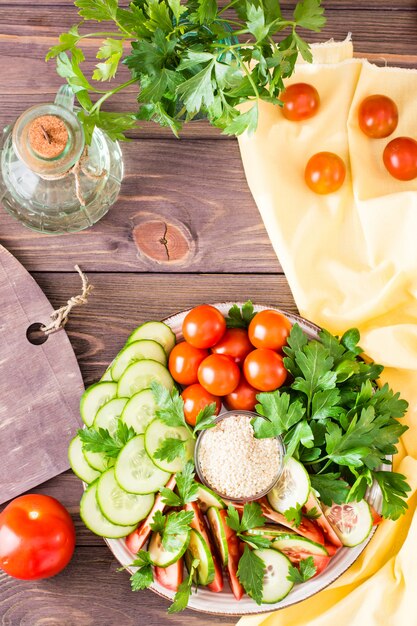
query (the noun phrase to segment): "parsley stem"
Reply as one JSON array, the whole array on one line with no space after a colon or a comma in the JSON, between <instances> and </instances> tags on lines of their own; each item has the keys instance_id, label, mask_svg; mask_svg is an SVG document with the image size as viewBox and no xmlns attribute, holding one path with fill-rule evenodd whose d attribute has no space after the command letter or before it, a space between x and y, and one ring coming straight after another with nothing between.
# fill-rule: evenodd
<instances>
[{"instance_id":1,"label":"parsley stem","mask_svg":"<svg viewBox=\"0 0 417 626\"><path fill-rule=\"evenodd\" d=\"M237 3L241 1L239 0L233 0L228 4L224 6L226 7L224 7L219 11L218 15L220 15L227 10L233 6Z\"/></svg>"},{"instance_id":2,"label":"parsley stem","mask_svg":"<svg viewBox=\"0 0 417 626\"><path fill-rule=\"evenodd\" d=\"M237 55L232 49L231 52L235 58L238 63L241 67L245 73L253 89L255 95L258 100L260 98L258 90L254 81L253 80L251 75L245 64L242 61L239 55Z\"/></svg>"},{"instance_id":3,"label":"parsley stem","mask_svg":"<svg viewBox=\"0 0 417 626\"><path fill-rule=\"evenodd\" d=\"M132 35L130 35L114 32L93 32L95 33L90 33L80 36L80 40L85 38L98 37L116 37L125 38L129 37L132 38Z\"/></svg>"},{"instance_id":4,"label":"parsley stem","mask_svg":"<svg viewBox=\"0 0 417 626\"><path fill-rule=\"evenodd\" d=\"M102 103L114 94L120 91L126 87L132 84L137 82L137 78L132 78L132 79L105 93L93 106L90 112L90 114L94 112L95 111L100 109Z\"/></svg>"}]
</instances>

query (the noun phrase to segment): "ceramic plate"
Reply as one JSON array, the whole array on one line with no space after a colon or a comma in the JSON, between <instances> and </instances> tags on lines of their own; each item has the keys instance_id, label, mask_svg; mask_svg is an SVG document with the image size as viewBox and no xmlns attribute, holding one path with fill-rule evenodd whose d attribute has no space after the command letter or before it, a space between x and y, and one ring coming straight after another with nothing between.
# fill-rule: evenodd
<instances>
[{"instance_id":1,"label":"ceramic plate","mask_svg":"<svg viewBox=\"0 0 417 626\"><path fill-rule=\"evenodd\" d=\"M280 602L273 604L258 605L246 595L240 601L236 601L226 582L223 592L215 594L202 587L196 592L191 595L188 607L194 610L211 614L240 616L263 613L287 607L300 602L314 595L332 583L346 571L355 561L365 548L375 531L375 528L365 542L353 548L341 548L331 560L327 568L319 575L300 585L296 585L290 593ZM127 548L123 539L106 541L117 560L130 572L129 566L135 556ZM254 305L256 311L273 308L285 314L293 324L297 322L310 338L317 338L320 328L312 323L296 315L291 314L271 306ZM184 318L189 310L168 317L164 321L175 333L178 341L183 339L181 329ZM381 509L381 491L375 482L367 492L366 499L379 513ZM172 601L175 594L163 587L155 581L150 588L154 592ZM230 302L214 304L225 316L234 303ZM381 469L390 470L391 466L386 465Z\"/></svg>"}]
</instances>

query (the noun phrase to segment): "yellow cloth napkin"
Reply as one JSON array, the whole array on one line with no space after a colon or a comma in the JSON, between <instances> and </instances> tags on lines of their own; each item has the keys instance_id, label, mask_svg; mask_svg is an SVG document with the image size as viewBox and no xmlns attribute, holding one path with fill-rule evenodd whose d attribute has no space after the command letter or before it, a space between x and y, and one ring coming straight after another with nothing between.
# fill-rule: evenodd
<instances>
[{"instance_id":1,"label":"yellow cloth napkin","mask_svg":"<svg viewBox=\"0 0 417 626\"><path fill-rule=\"evenodd\" d=\"M386 367L382 378L410 402L410 409L404 421L411 427L403 437L394 468L406 475L411 486L408 512L396 522L384 521L362 555L348 571L328 588L303 603L266 615L242 618L238 626L402 626L417 625L417 492L417 181L399 182L387 173L382 162L382 149L391 138L404 135L417 138L417 117L415 111L417 91L417 71L375 66L365 60L353 59L352 43L346 42L314 45L314 64L299 64L289 83L308 82L316 87L322 99L318 115L303 123L286 121L278 107L261 103L259 128L253 136L242 136L239 140L243 163L249 185L290 285L301 314L337 334L355 325L361 332L361 345L369 356ZM399 111L399 125L390 139L371 140L361 133L357 121L358 105L364 97L376 93L385 94L396 101ZM338 153L348 166L347 179L339 192L325 196L315 195L304 183L305 164L312 154L323 150Z\"/></svg>"}]
</instances>

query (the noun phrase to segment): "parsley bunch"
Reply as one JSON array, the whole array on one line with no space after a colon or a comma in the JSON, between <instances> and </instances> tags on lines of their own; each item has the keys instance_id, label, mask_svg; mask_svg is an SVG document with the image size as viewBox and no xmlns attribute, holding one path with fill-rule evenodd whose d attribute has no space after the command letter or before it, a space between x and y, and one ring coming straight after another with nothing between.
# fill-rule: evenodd
<instances>
[{"instance_id":1,"label":"parsley bunch","mask_svg":"<svg viewBox=\"0 0 417 626\"><path fill-rule=\"evenodd\" d=\"M253 131L257 128L259 99L277 105L284 80L292 74L298 55L310 62L312 57L308 44L299 36L299 28L319 32L325 23L320 0L299 0L290 19L282 16L278 0L231 0L221 8L215 0L135 0L126 8L120 8L117 0L75 0L82 22L111 22L102 32L80 33L78 24L60 36L59 43L49 50L46 59L56 58L58 72L72 88L82 108L79 113L88 143L95 126L105 130L112 139L125 139L125 132L135 126L140 119L151 120L168 127L177 135L183 124L201 114L225 133L238 135L246 130ZM132 84L138 84L138 111L124 113L111 113L101 110L106 99ZM81 47L85 39L94 37L102 40L96 55L98 60L91 78L87 77L82 68L85 58ZM115 78L121 61L130 69L132 79L103 90L102 83ZM237 107L245 103L247 107L242 111Z\"/></svg>"},{"instance_id":2,"label":"parsley bunch","mask_svg":"<svg viewBox=\"0 0 417 626\"><path fill-rule=\"evenodd\" d=\"M358 329L350 329L339 339L323 329L319 334L319 340L310 340L296 323L284 348L284 365L293 378L292 384L275 392L259 393L256 411L268 419L255 418L252 422L256 437L261 438L282 435L286 448L286 455L294 457L303 463L309 471L312 487L317 490L323 503L327 505L362 499L368 487L376 480L381 488L383 500L382 516L396 520L407 509L406 496L410 489L403 475L379 469L382 464L392 463L387 457L396 453L398 440L408 427L398 421L406 412L408 404L389 388L387 384L379 388L376 381L383 369L381 365L366 362L358 358L362 351L358 344L360 338ZM294 510L290 513L296 524L299 511Z\"/></svg>"}]
</instances>

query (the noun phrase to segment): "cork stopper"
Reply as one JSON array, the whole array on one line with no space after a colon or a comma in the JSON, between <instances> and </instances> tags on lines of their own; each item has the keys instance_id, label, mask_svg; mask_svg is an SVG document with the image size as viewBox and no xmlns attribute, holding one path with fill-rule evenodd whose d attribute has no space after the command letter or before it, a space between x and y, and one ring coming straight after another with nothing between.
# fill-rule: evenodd
<instances>
[{"instance_id":1,"label":"cork stopper","mask_svg":"<svg viewBox=\"0 0 417 626\"><path fill-rule=\"evenodd\" d=\"M29 144L32 150L40 157L46 159L54 159L63 153L67 145L69 134L66 126L61 118L55 115L43 115L36 118L29 124L28 135Z\"/></svg>"}]
</instances>

